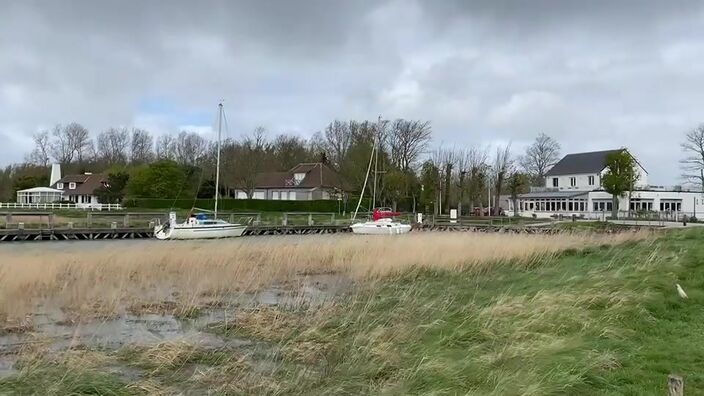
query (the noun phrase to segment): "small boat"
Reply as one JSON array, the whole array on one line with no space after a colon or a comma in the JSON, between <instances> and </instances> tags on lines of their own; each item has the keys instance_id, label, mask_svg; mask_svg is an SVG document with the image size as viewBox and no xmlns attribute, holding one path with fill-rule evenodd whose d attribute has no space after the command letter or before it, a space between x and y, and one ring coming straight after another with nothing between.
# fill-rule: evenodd
<instances>
[{"instance_id":1,"label":"small boat","mask_svg":"<svg viewBox=\"0 0 704 396\"><path fill-rule=\"evenodd\" d=\"M236 224L232 224L219 219L207 219L205 215L199 214L195 216L191 216L183 223L177 223L175 211L169 214L169 222L155 227L154 234L157 239L164 240L171 239L175 240L194 239L208 239L238 237L242 235L246 228L246 225Z\"/></svg>"},{"instance_id":2,"label":"small boat","mask_svg":"<svg viewBox=\"0 0 704 396\"><path fill-rule=\"evenodd\" d=\"M378 235L383 235L404 234L411 231L411 225L395 221L391 218L401 215L389 208L374 208L372 211L372 219L368 221L354 223L350 227L355 234ZM377 179L376 181L378 161L378 134L373 146L369 163L364 183L360 197L352 219L354 221L361 204L364 193L371 169L372 163L374 160L374 180L372 198L372 207L375 207ZM381 124L381 116L378 123Z\"/></svg>"},{"instance_id":3,"label":"small boat","mask_svg":"<svg viewBox=\"0 0 704 396\"><path fill-rule=\"evenodd\" d=\"M220 163L221 134L223 115L223 106L221 102L219 106L217 158L213 219L208 219L204 214L200 214L193 216L188 216L187 220L179 224L177 221L175 212L170 212L168 222L156 225L154 229L154 235L158 240L181 239L208 239L238 237L242 235L247 226L242 224L233 224L217 218L219 191Z\"/></svg>"},{"instance_id":4,"label":"small boat","mask_svg":"<svg viewBox=\"0 0 704 396\"><path fill-rule=\"evenodd\" d=\"M393 221L391 218L385 218L381 219L364 222L356 223L350 226L354 234L379 235L388 235L408 233L411 229L411 225Z\"/></svg>"}]
</instances>

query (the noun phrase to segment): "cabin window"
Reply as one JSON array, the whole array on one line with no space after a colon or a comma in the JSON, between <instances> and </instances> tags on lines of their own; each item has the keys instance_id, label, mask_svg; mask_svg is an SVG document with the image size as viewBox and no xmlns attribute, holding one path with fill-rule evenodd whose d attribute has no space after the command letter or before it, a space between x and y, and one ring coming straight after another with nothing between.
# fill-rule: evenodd
<instances>
[{"instance_id":1,"label":"cabin window","mask_svg":"<svg viewBox=\"0 0 704 396\"><path fill-rule=\"evenodd\" d=\"M74 182L70 182L69 185L69 189L73 190L76 189L76 183Z\"/></svg>"},{"instance_id":2,"label":"cabin window","mask_svg":"<svg viewBox=\"0 0 704 396\"><path fill-rule=\"evenodd\" d=\"M576 185L576 177L570 177L570 185L571 187L575 187Z\"/></svg>"},{"instance_id":3,"label":"cabin window","mask_svg":"<svg viewBox=\"0 0 704 396\"><path fill-rule=\"evenodd\" d=\"M588 176L588 184L591 186L593 186L595 181L595 177L593 176Z\"/></svg>"},{"instance_id":4,"label":"cabin window","mask_svg":"<svg viewBox=\"0 0 704 396\"><path fill-rule=\"evenodd\" d=\"M57 183L57 189L64 189L64 183Z\"/></svg>"},{"instance_id":5,"label":"cabin window","mask_svg":"<svg viewBox=\"0 0 704 396\"><path fill-rule=\"evenodd\" d=\"M553 187L557 187L559 186L559 182L557 181L560 180L556 177L555 176L552 180L552 183Z\"/></svg>"}]
</instances>

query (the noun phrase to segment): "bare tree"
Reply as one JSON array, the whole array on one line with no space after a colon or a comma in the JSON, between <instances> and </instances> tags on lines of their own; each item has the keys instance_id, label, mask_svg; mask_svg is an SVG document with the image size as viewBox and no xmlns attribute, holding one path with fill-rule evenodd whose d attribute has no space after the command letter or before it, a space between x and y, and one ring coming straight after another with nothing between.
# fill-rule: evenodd
<instances>
[{"instance_id":1,"label":"bare tree","mask_svg":"<svg viewBox=\"0 0 704 396\"><path fill-rule=\"evenodd\" d=\"M228 141L224 142L221 154L222 166L224 170L224 176L223 180L227 183L232 185L245 192L248 198L252 198L255 189L258 175L264 170L268 156L271 150L271 146L266 139L266 130L262 127L258 127L253 131L252 135L246 136L240 142L234 141Z\"/></svg>"},{"instance_id":2,"label":"bare tree","mask_svg":"<svg viewBox=\"0 0 704 396\"><path fill-rule=\"evenodd\" d=\"M339 170L340 166L347 156L347 154L352 144L353 137L348 123L335 120L326 127L323 133L324 141L323 145L327 153L327 157L333 166Z\"/></svg>"},{"instance_id":3,"label":"bare tree","mask_svg":"<svg viewBox=\"0 0 704 396\"><path fill-rule=\"evenodd\" d=\"M446 212L449 212L451 191L451 183L453 171L459 154L456 150L439 147L431 153L431 161L436 166L439 171L438 183L441 185L437 186L438 197L436 198L437 206L436 211L438 214Z\"/></svg>"},{"instance_id":4,"label":"bare tree","mask_svg":"<svg viewBox=\"0 0 704 396\"><path fill-rule=\"evenodd\" d=\"M46 167L49 165L50 159L50 148L49 131L40 131L42 132L35 133L32 138L35 144L33 151L28 155L26 160L27 162Z\"/></svg>"},{"instance_id":5,"label":"bare tree","mask_svg":"<svg viewBox=\"0 0 704 396\"><path fill-rule=\"evenodd\" d=\"M541 186L544 185L545 174L560 158L560 146L558 142L548 135L541 133L527 149L525 155L520 158L520 164L527 173L531 175L533 184Z\"/></svg>"},{"instance_id":6,"label":"bare tree","mask_svg":"<svg viewBox=\"0 0 704 396\"><path fill-rule=\"evenodd\" d=\"M137 164L146 163L152 160L154 156L153 148L154 144L153 138L149 132L143 129L133 128L132 131L130 155L132 164Z\"/></svg>"},{"instance_id":7,"label":"bare tree","mask_svg":"<svg viewBox=\"0 0 704 396\"><path fill-rule=\"evenodd\" d=\"M157 138L155 148L156 159L163 160L167 159L170 160L175 160L175 139L170 135L162 135Z\"/></svg>"},{"instance_id":8,"label":"bare tree","mask_svg":"<svg viewBox=\"0 0 704 396\"><path fill-rule=\"evenodd\" d=\"M99 134L97 138L97 154L100 159L105 161L109 164L121 164L126 163L128 156L128 150L130 142L130 134L127 128L109 128L109 129Z\"/></svg>"},{"instance_id":9,"label":"bare tree","mask_svg":"<svg viewBox=\"0 0 704 396\"><path fill-rule=\"evenodd\" d=\"M54 160L55 161L62 164L68 164L73 162L75 152L74 151L65 129L60 124L56 124L52 130L51 135L51 139L49 145L49 151Z\"/></svg>"},{"instance_id":10,"label":"bare tree","mask_svg":"<svg viewBox=\"0 0 704 396\"><path fill-rule=\"evenodd\" d=\"M510 143L503 147L497 147L496 153L492 170L493 172L492 177L494 184L495 191L493 211L495 215L499 215L500 196L505 182L507 178L511 173L513 169L513 160L511 159L510 150Z\"/></svg>"},{"instance_id":11,"label":"bare tree","mask_svg":"<svg viewBox=\"0 0 704 396\"><path fill-rule=\"evenodd\" d=\"M178 163L185 166L196 166L206 155L208 146L206 140L195 132L190 132L182 131L178 136L175 142L175 158Z\"/></svg>"},{"instance_id":12,"label":"bare tree","mask_svg":"<svg viewBox=\"0 0 704 396\"><path fill-rule=\"evenodd\" d=\"M69 145L69 149L73 152L78 163L82 163L86 157L88 157L92 143L89 132L83 125L73 122L64 127L63 129Z\"/></svg>"},{"instance_id":13,"label":"bare tree","mask_svg":"<svg viewBox=\"0 0 704 396\"><path fill-rule=\"evenodd\" d=\"M404 171L412 170L415 167L420 156L426 149L431 139L432 130L429 122L415 121L411 120L397 119L391 123L386 140L389 147L392 165Z\"/></svg>"},{"instance_id":14,"label":"bare tree","mask_svg":"<svg viewBox=\"0 0 704 396\"><path fill-rule=\"evenodd\" d=\"M688 155L680 161L682 170L682 176L687 183L694 185L704 193L704 124L702 124L687 133L685 137L685 142L681 144L682 149Z\"/></svg>"}]
</instances>

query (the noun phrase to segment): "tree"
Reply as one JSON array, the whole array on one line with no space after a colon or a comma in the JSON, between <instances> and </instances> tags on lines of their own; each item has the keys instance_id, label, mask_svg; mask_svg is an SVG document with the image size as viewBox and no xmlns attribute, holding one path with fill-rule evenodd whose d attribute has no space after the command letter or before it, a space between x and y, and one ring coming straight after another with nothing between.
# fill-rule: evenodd
<instances>
[{"instance_id":1,"label":"tree","mask_svg":"<svg viewBox=\"0 0 704 396\"><path fill-rule=\"evenodd\" d=\"M510 194L514 210L514 216L518 216L518 195L527 192L527 189L530 183L530 179L528 175L524 173L520 172L513 172L509 177L507 183L508 190Z\"/></svg>"},{"instance_id":2,"label":"tree","mask_svg":"<svg viewBox=\"0 0 704 396\"><path fill-rule=\"evenodd\" d=\"M635 160L626 149L606 155L606 171L602 179L602 185L605 191L612 195L612 218L616 219L618 214L618 209L619 197L623 197L626 193L632 190L634 183L638 176Z\"/></svg>"},{"instance_id":3,"label":"tree","mask_svg":"<svg viewBox=\"0 0 704 396\"><path fill-rule=\"evenodd\" d=\"M88 129L77 123L73 122L63 127L59 123L53 128L48 146L48 151L55 160L62 164L71 164L75 159L78 163L82 163L84 159L90 151L92 144Z\"/></svg>"},{"instance_id":4,"label":"tree","mask_svg":"<svg viewBox=\"0 0 704 396\"><path fill-rule=\"evenodd\" d=\"M351 147L353 138L349 125L345 122L334 120L325 129L322 136L324 139L323 146L327 153L327 157L335 168L339 171L343 162L346 158L348 152Z\"/></svg>"},{"instance_id":5,"label":"tree","mask_svg":"<svg viewBox=\"0 0 704 396\"><path fill-rule=\"evenodd\" d=\"M186 181L186 175L182 167L173 161L167 160L162 160L136 168L129 178L127 185L127 190L131 196L147 198L175 198L178 196L187 196L183 191Z\"/></svg>"},{"instance_id":6,"label":"tree","mask_svg":"<svg viewBox=\"0 0 704 396\"><path fill-rule=\"evenodd\" d=\"M190 132L182 131L178 136L174 144L175 161L184 166L197 166L202 159L206 156L208 144L204 138L194 132Z\"/></svg>"},{"instance_id":7,"label":"tree","mask_svg":"<svg viewBox=\"0 0 704 396\"><path fill-rule=\"evenodd\" d=\"M520 159L520 163L524 170L529 173L532 179L532 184L538 186L544 186L545 179L545 175L550 168L560 159L560 146L558 142L542 132L527 149L525 155Z\"/></svg>"},{"instance_id":8,"label":"tree","mask_svg":"<svg viewBox=\"0 0 704 396\"><path fill-rule=\"evenodd\" d=\"M513 162L510 156L510 143L503 147L497 147L496 155L494 159L493 172L492 178L494 182L495 192L493 209L494 215L500 215L500 197L504 183L508 175L512 172Z\"/></svg>"},{"instance_id":9,"label":"tree","mask_svg":"<svg viewBox=\"0 0 704 396\"><path fill-rule=\"evenodd\" d=\"M429 122L417 121L398 119L391 123L386 140L389 147L391 164L405 172L414 168L419 157L426 149L431 139L432 131Z\"/></svg>"},{"instance_id":10,"label":"tree","mask_svg":"<svg viewBox=\"0 0 704 396\"><path fill-rule=\"evenodd\" d=\"M460 171L466 171L466 182L464 184L467 190L472 209L477 206L483 209L482 204L487 181L488 169L489 167L487 163L488 157L488 150L485 148L472 147L461 154L460 159ZM484 215L482 209L479 214Z\"/></svg>"},{"instance_id":11,"label":"tree","mask_svg":"<svg viewBox=\"0 0 704 396\"><path fill-rule=\"evenodd\" d=\"M157 138L155 149L156 159L159 160L175 160L175 142L173 137L169 135L162 135Z\"/></svg>"},{"instance_id":12,"label":"tree","mask_svg":"<svg viewBox=\"0 0 704 396\"><path fill-rule=\"evenodd\" d=\"M420 202L425 207L424 212L428 212L428 208L437 206L437 194L440 181L440 176L438 167L434 164L432 160L426 160L421 167L421 175L420 179L421 187L421 195Z\"/></svg>"},{"instance_id":13,"label":"tree","mask_svg":"<svg viewBox=\"0 0 704 396\"><path fill-rule=\"evenodd\" d=\"M264 171L271 150L271 146L266 137L266 130L262 127L257 127L251 135L246 136L240 141L227 140L222 144L221 159L221 167L224 171L222 180L242 190L246 193L248 198L252 198L256 186L257 176Z\"/></svg>"},{"instance_id":14,"label":"tree","mask_svg":"<svg viewBox=\"0 0 704 396\"><path fill-rule=\"evenodd\" d=\"M95 194L98 198L98 201L103 204L111 204L120 203L124 196L126 187L130 176L124 172L117 172L115 173L109 173L108 176L107 183L95 190Z\"/></svg>"},{"instance_id":15,"label":"tree","mask_svg":"<svg viewBox=\"0 0 704 396\"><path fill-rule=\"evenodd\" d=\"M97 138L97 154L99 158L109 164L122 164L126 163L128 156L128 151L130 144L130 134L127 128L109 128L109 129L99 134Z\"/></svg>"},{"instance_id":16,"label":"tree","mask_svg":"<svg viewBox=\"0 0 704 396\"><path fill-rule=\"evenodd\" d=\"M42 132L35 133L32 137L35 144L35 147L31 153L26 157L26 162L34 164L45 167L49 166L50 158L50 148L49 131L40 131Z\"/></svg>"},{"instance_id":17,"label":"tree","mask_svg":"<svg viewBox=\"0 0 704 396\"><path fill-rule=\"evenodd\" d=\"M704 192L704 124L702 124L687 133L685 138L685 142L681 144L682 150L688 155L680 161L683 173L682 176L687 183L695 185L700 191Z\"/></svg>"},{"instance_id":18,"label":"tree","mask_svg":"<svg viewBox=\"0 0 704 396\"><path fill-rule=\"evenodd\" d=\"M279 134L271 144L273 167L276 170L288 170L300 163L310 161L313 157L307 148L306 141L298 136L285 134Z\"/></svg>"},{"instance_id":19,"label":"tree","mask_svg":"<svg viewBox=\"0 0 704 396\"><path fill-rule=\"evenodd\" d=\"M69 164L73 161L75 154L64 128L60 124L56 124L52 130L51 135L51 139L49 145L49 152L56 162L64 165Z\"/></svg>"},{"instance_id":20,"label":"tree","mask_svg":"<svg viewBox=\"0 0 704 396\"><path fill-rule=\"evenodd\" d=\"M142 129L134 128L132 130L130 156L132 164L143 164L152 161L154 154L153 150L154 142L152 136L148 131Z\"/></svg>"}]
</instances>

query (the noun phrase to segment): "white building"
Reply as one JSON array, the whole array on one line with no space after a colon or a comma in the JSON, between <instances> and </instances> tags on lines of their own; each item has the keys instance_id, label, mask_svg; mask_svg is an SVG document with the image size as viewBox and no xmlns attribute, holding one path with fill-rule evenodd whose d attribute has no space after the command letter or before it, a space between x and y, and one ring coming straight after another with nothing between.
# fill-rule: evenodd
<instances>
[{"instance_id":1,"label":"white building","mask_svg":"<svg viewBox=\"0 0 704 396\"><path fill-rule=\"evenodd\" d=\"M63 195L63 191L47 187L36 187L17 191L16 202L22 204L40 204L57 202L62 200Z\"/></svg>"},{"instance_id":2,"label":"white building","mask_svg":"<svg viewBox=\"0 0 704 396\"><path fill-rule=\"evenodd\" d=\"M517 202L519 216L547 217L570 216L574 215L587 218L603 218L610 215L612 210L612 195L605 192L601 186L601 180L606 171L606 158L609 154L626 150L620 149L565 155L546 175L546 188L520 195ZM699 217L704 216L704 193L649 186L647 182L647 170L636 160L638 175L633 191L618 199L619 216L631 215L635 213L648 213L664 219L680 220L683 215ZM513 201L509 202L508 215L514 215Z\"/></svg>"}]
</instances>

